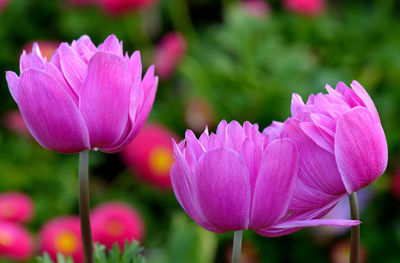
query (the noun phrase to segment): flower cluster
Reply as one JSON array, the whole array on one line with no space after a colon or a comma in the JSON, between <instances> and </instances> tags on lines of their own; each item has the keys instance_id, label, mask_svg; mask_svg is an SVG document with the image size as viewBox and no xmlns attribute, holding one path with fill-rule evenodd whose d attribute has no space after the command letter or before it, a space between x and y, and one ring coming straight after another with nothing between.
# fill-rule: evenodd
<instances>
[{"instance_id":1,"label":"flower cluster","mask_svg":"<svg viewBox=\"0 0 400 263\"><path fill-rule=\"evenodd\" d=\"M330 211L340 199L368 185L384 172L387 164L388 152L386 140L377 111L370 97L361 85L354 81L350 88L340 81L335 90L327 85L328 94L311 95L305 105L299 95L294 94L291 108L292 116L283 123L274 122L261 133L256 125L245 122L243 126L234 121L228 124L224 120L220 123L215 134L209 134L207 129L198 140L190 129L186 132L184 140L178 144L174 143L175 162L171 170L171 177L175 194L179 202L190 217L203 227L214 232L222 232L249 229L266 236L276 236L288 234L304 227L321 225L348 226L360 223L356 221L320 218Z\"/></svg>"}]
</instances>

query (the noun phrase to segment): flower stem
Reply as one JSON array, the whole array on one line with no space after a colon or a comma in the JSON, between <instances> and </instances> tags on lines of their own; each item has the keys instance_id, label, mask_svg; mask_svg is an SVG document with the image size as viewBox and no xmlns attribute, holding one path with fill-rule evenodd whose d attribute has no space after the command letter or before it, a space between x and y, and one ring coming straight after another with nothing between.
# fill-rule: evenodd
<instances>
[{"instance_id":1,"label":"flower stem","mask_svg":"<svg viewBox=\"0 0 400 263\"><path fill-rule=\"evenodd\" d=\"M360 236L360 227L361 226L357 225L351 227L351 237L350 258L350 263L358 263L359 261ZM354 220L359 220L359 211L357 198L356 191L349 196L349 200L351 213L351 219Z\"/></svg>"},{"instance_id":2,"label":"flower stem","mask_svg":"<svg viewBox=\"0 0 400 263\"><path fill-rule=\"evenodd\" d=\"M86 150L79 153L79 210L81 226L82 244L84 259L84 263L94 263L93 252L93 244L91 231L89 211L90 211L89 204L89 152L90 151Z\"/></svg>"},{"instance_id":3,"label":"flower stem","mask_svg":"<svg viewBox=\"0 0 400 263\"><path fill-rule=\"evenodd\" d=\"M240 231L235 231L234 234L233 250L232 255L232 263L239 263L240 261L241 252L242 244L242 234L243 230L238 230Z\"/></svg>"}]
</instances>

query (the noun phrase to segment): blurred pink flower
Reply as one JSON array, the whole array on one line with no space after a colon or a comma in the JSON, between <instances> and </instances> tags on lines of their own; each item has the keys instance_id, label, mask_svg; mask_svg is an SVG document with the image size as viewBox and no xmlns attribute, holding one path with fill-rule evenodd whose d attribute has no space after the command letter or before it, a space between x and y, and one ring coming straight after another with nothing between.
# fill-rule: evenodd
<instances>
[{"instance_id":1,"label":"blurred pink flower","mask_svg":"<svg viewBox=\"0 0 400 263\"><path fill-rule=\"evenodd\" d=\"M54 53L56 51L60 44L61 43L56 41L42 40L38 40L27 43L23 48L23 50L28 53L32 53L34 51L33 49L36 42L38 46L43 57L44 58L46 58L46 61L49 61Z\"/></svg>"},{"instance_id":2,"label":"blurred pink flower","mask_svg":"<svg viewBox=\"0 0 400 263\"><path fill-rule=\"evenodd\" d=\"M194 97L189 99L186 103L185 110L185 121L189 128L193 130L196 133L200 133L206 128L204 127L213 128L216 121L216 114L214 109L210 102L203 98L198 97Z\"/></svg>"},{"instance_id":3,"label":"blurred pink flower","mask_svg":"<svg viewBox=\"0 0 400 263\"><path fill-rule=\"evenodd\" d=\"M21 223L28 223L32 218L34 211L34 206L33 202L30 197L22 193L18 192L5 192L0 194L0 220L4 220L12 222Z\"/></svg>"},{"instance_id":4,"label":"blurred pink flower","mask_svg":"<svg viewBox=\"0 0 400 263\"><path fill-rule=\"evenodd\" d=\"M96 0L105 11L112 14L116 14L126 13L132 11L136 11L154 6L158 1L159 0Z\"/></svg>"},{"instance_id":5,"label":"blurred pink flower","mask_svg":"<svg viewBox=\"0 0 400 263\"><path fill-rule=\"evenodd\" d=\"M137 171L140 177L152 184L159 187L167 189L171 187L171 180L169 175L170 169L174 160L173 157L173 150L171 138L178 138L169 130L160 124L153 123L145 125L134 140L126 148L122 153L122 157L124 161L133 171Z\"/></svg>"},{"instance_id":6,"label":"blurred pink flower","mask_svg":"<svg viewBox=\"0 0 400 263\"><path fill-rule=\"evenodd\" d=\"M75 263L79 263L83 262L83 255L81 241L80 222L78 216L66 216L62 217L55 218L45 223L40 231L40 249L41 253L47 252L52 259L56 261L57 253L60 253L66 256L71 256Z\"/></svg>"},{"instance_id":7,"label":"blurred pink flower","mask_svg":"<svg viewBox=\"0 0 400 263\"><path fill-rule=\"evenodd\" d=\"M30 137L30 134L28 129L19 111L20 110L16 110L5 113L3 116L2 121L7 129L8 129L18 135L26 137Z\"/></svg>"},{"instance_id":8,"label":"blurred pink flower","mask_svg":"<svg viewBox=\"0 0 400 263\"><path fill-rule=\"evenodd\" d=\"M10 1L11 0L0 0L0 12L1 12L6 8Z\"/></svg>"},{"instance_id":9,"label":"blurred pink flower","mask_svg":"<svg viewBox=\"0 0 400 263\"><path fill-rule=\"evenodd\" d=\"M263 0L243 0L241 4L242 4L243 11L255 17L264 17L268 16L270 12L270 8L267 2Z\"/></svg>"},{"instance_id":10,"label":"blurred pink flower","mask_svg":"<svg viewBox=\"0 0 400 263\"><path fill-rule=\"evenodd\" d=\"M28 259L32 256L33 252L33 243L31 235L24 228L18 224L4 221L0 221L0 259L6 259L19 261L23 261Z\"/></svg>"},{"instance_id":11,"label":"blurred pink flower","mask_svg":"<svg viewBox=\"0 0 400 263\"><path fill-rule=\"evenodd\" d=\"M285 8L291 12L309 16L316 16L321 14L325 11L326 5L326 0L283 0Z\"/></svg>"},{"instance_id":12,"label":"blurred pink flower","mask_svg":"<svg viewBox=\"0 0 400 263\"><path fill-rule=\"evenodd\" d=\"M83 36L77 41L73 41L71 45L62 42L48 63L43 57L37 44L35 43L31 54L22 53L20 61L20 78L14 72L8 71L6 75L10 91L17 104L31 134L44 148L63 153L75 153L87 149L99 149L105 152L115 152L119 151L131 142L146 120L154 101L158 79L154 75L154 66L150 67L142 81L142 67L139 51L135 52L131 57L123 54L122 43L112 34L97 49L88 36Z\"/></svg>"},{"instance_id":13,"label":"blurred pink flower","mask_svg":"<svg viewBox=\"0 0 400 263\"><path fill-rule=\"evenodd\" d=\"M178 32L170 32L163 36L163 37L158 44L155 51L155 64L157 68L157 73L160 77L164 79L168 78L172 75L182 59L183 58L187 48L187 44L186 40L182 34Z\"/></svg>"},{"instance_id":14,"label":"blurred pink flower","mask_svg":"<svg viewBox=\"0 0 400 263\"><path fill-rule=\"evenodd\" d=\"M251 229L260 235L270 236L285 235L285 231L292 232L304 227L325 225L344 226L352 226L360 221L315 219L309 215L302 215L300 220L287 220L291 212L289 208L293 193L298 184L298 166L300 158L295 143L289 139L275 138L275 134L269 129L265 135L258 131L258 126L245 121L243 128L236 120L229 123L222 121L218 126L216 133L209 134L207 129L198 140L190 129L186 131L185 138L178 146L174 141L174 148L175 162L171 170L171 180L176 197L187 214L202 227L210 231L219 233L244 229Z\"/></svg>"},{"instance_id":15,"label":"blurred pink flower","mask_svg":"<svg viewBox=\"0 0 400 263\"><path fill-rule=\"evenodd\" d=\"M94 242L98 242L104 245L109 249L111 249L113 244L117 243L121 249L124 247L125 240L130 242L133 240L141 241L144 236L145 228L142 220L138 212L129 205L119 202L109 202L100 205L92 211L92 226Z\"/></svg>"}]
</instances>

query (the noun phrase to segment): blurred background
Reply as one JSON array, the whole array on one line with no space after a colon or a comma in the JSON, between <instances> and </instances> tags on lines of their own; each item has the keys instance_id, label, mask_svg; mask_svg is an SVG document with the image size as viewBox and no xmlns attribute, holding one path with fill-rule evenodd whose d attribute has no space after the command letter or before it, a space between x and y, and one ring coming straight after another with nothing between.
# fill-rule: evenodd
<instances>
[{"instance_id":1,"label":"blurred background","mask_svg":"<svg viewBox=\"0 0 400 263\"><path fill-rule=\"evenodd\" d=\"M94 239L108 246L125 238L139 240L145 248L144 254L150 263L187 263L230 262L232 234L214 234L201 229L182 210L172 193L169 172L173 161L171 136L179 140L188 128L199 134L207 125L212 132L221 119L256 122L263 128L274 120L283 121L289 114L291 93L295 92L305 97L312 93L323 92L325 83L335 86L339 80L349 84L355 78L367 89L379 111L389 146L389 163L387 172L370 187L360 193L361 221L362 262L400 262L400 120L400 34L400 2L393 0L268 0L53 0L0 0L0 73L4 74L0 81L0 262L35 262L34 256L46 250L53 257L57 251L73 257L77 263L82 261L79 237L77 179L78 156L53 153L41 147L29 134L8 90L4 72L9 69L18 73L19 56L24 49L30 52L33 42L38 42L42 52L48 59L60 42L70 42L86 33L97 46L112 32L123 42L125 51L140 50L145 68L154 63L160 79L157 96L148 122L135 140L124 152L112 155L99 152L91 152L90 169L92 214ZM319 228L303 230L285 237L266 238L245 230L242 263L267 262L348 262L349 248L349 233L345 230ZM349 218L347 203L336 208L329 216Z\"/></svg>"}]
</instances>

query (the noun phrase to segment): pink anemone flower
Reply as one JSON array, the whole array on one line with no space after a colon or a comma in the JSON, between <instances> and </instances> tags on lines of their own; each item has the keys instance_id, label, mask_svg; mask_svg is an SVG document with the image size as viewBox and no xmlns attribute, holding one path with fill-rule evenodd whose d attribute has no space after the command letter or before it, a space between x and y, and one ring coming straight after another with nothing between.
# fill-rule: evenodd
<instances>
[{"instance_id":1,"label":"pink anemone flower","mask_svg":"<svg viewBox=\"0 0 400 263\"><path fill-rule=\"evenodd\" d=\"M262 235L268 236L285 235L285 231L292 232L302 227L325 225L344 226L352 226L360 221L319 219L306 214L299 220L286 220L293 213L289 208L294 192L298 184L299 162L301 157L295 144L291 139L283 138L277 138L274 130L268 129L266 136L258 131L258 125L253 125L246 121L242 127L236 120L229 123L222 121L218 126L216 133L209 134L207 130L197 139L191 130L187 130L184 140L178 144L174 143L175 162L171 170L171 179L175 195L184 210L194 221L207 230L218 233L247 229L251 229Z\"/></svg>"},{"instance_id":2,"label":"pink anemone flower","mask_svg":"<svg viewBox=\"0 0 400 263\"><path fill-rule=\"evenodd\" d=\"M5 192L0 194L0 220L4 220L12 222L21 223L28 223L32 219L34 211L34 206L33 202L30 197L22 193L18 192Z\"/></svg>"},{"instance_id":3,"label":"pink anemone flower","mask_svg":"<svg viewBox=\"0 0 400 263\"><path fill-rule=\"evenodd\" d=\"M118 244L121 249L124 248L125 241L131 242L133 240L141 241L144 237L145 229L143 221L139 213L129 205L119 202L108 202L101 205L94 209L92 214L93 234L94 241L103 244L109 249L111 249L114 243Z\"/></svg>"},{"instance_id":4,"label":"pink anemone flower","mask_svg":"<svg viewBox=\"0 0 400 263\"><path fill-rule=\"evenodd\" d=\"M0 221L0 259L6 259L18 261L23 261L28 259L32 256L33 252L33 240L30 234L23 227L18 224L4 221Z\"/></svg>"},{"instance_id":5,"label":"pink anemone flower","mask_svg":"<svg viewBox=\"0 0 400 263\"><path fill-rule=\"evenodd\" d=\"M61 217L55 218L45 223L40 232L40 251L48 253L50 257L54 260L56 260L58 252L59 253L67 257L72 257L75 263L83 263L83 252L81 243L81 239L80 222L78 216L65 216Z\"/></svg>"},{"instance_id":6,"label":"pink anemone flower","mask_svg":"<svg viewBox=\"0 0 400 263\"><path fill-rule=\"evenodd\" d=\"M6 76L11 94L16 102L31 134L44 148L63 153L74 153L90 149L113 153L121 150L132 140L146 120L152 106L155 96L158 78L154 76L154 66L150 67L142 80L142 66L139 52L134 52L130 58L127 54L123 55L122 43L112 34L102 44L97 47L93 44L88 36L83 36L77 41L73 41L71 45L62 43L48 62L42 55L38 45L34 44L32 53L23 52L20 59L20 76L13 72L7 71Z\"/></svg>"}]
</instances>

